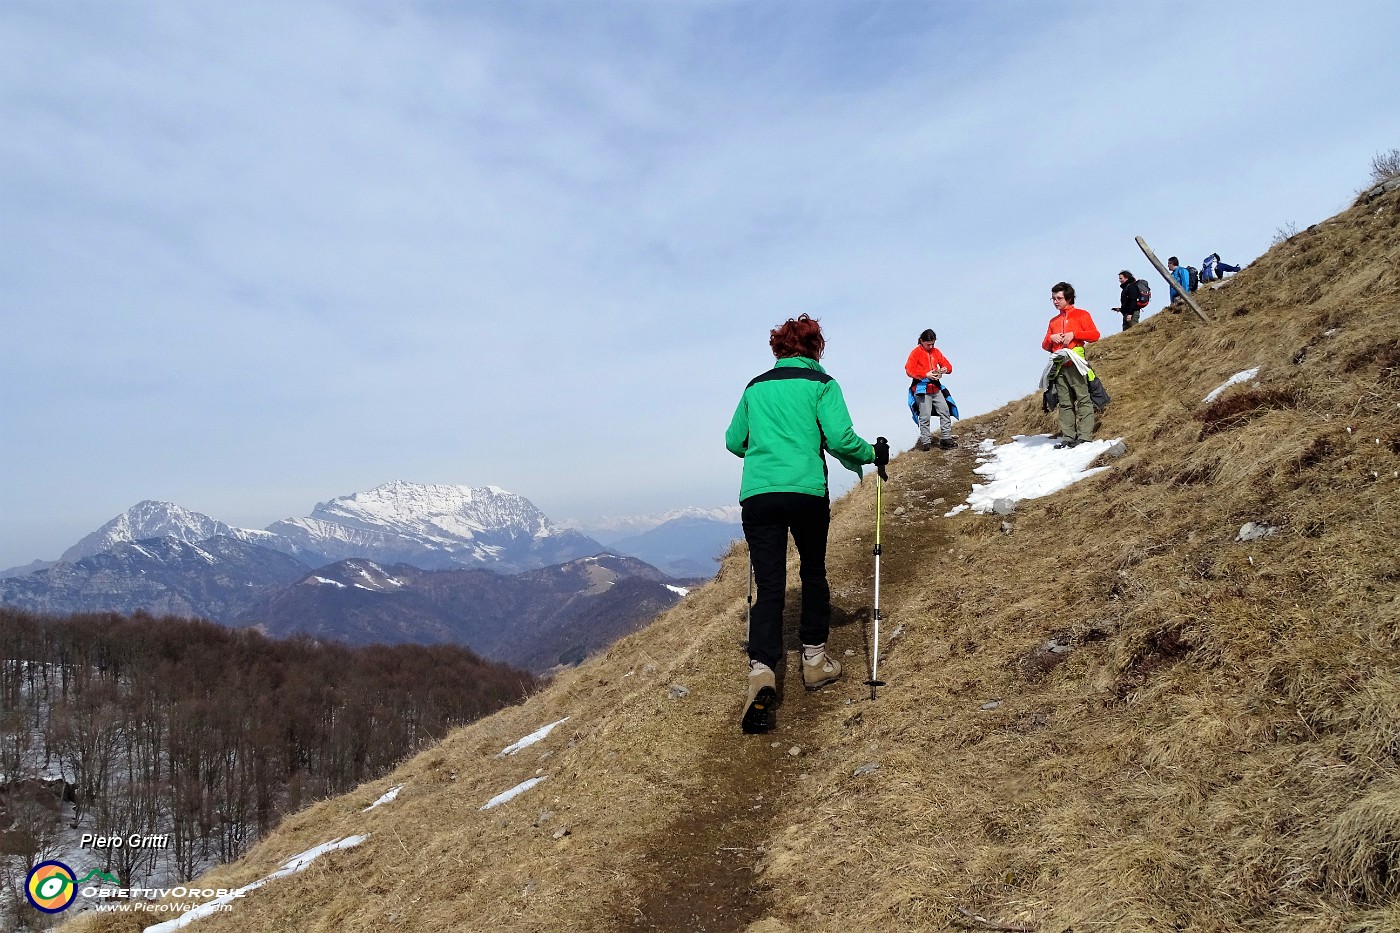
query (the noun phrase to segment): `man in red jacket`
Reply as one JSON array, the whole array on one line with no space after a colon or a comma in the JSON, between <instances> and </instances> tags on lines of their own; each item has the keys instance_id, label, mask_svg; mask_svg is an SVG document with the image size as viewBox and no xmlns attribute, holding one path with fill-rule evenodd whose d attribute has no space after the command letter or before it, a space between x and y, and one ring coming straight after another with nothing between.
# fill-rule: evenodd
<instances>
[{"instance_id":1,"label":"man in red jacket","mask_svg":"<svg viewBox=\"0 0 1400 933\"><path fill-rule=\"evenodd\" d=\"M1100 334L1088 312L1074 306L1075 291L1069 283L1061 282L1052 287L1052 301L1058 313L1050 321L1041 347L1055 357L1050 383L1059 395L1058 412L1062 440L1055 448L1072 447L1091 439L1095 426L1094 409L1089 390L1088 366L1083 349L1086 343L1098 341Z\"/></svg>"},{"instance_id":2,"label":"man in red jacket","mask_svg":"<svg viewBox=\"0 0 1400 933\"><path fill-rule=\"evenodd\" d=\"M935 346L937 334L931 329L925 329L920 335L918 345L911 352L906 363L906 373L913 381L910 391L914 393L917 406L920 434L917 449L927 451L933 447L930 423L932 411L938 412L941 427L939 446L945 450L957 447L951 432L951 411L946 398L942 395L941 378L952 372L952 365Z\"/></svg>"}]
</instances>

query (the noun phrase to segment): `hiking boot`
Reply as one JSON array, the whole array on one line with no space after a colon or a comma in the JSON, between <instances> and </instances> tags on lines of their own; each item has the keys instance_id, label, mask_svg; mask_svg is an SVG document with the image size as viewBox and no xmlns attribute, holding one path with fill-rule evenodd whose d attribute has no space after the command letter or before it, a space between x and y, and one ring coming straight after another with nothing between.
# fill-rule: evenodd
<instances>
[{"instance_id":1,"label":"hiking boot","mask_svg":"<svg viewBox=\"0 0 1400 933\"><path fill-rule=\"evenodd\" d=\"M1053 449L1075 448L1080 442L1078 439L1066 439L1061 442L1053 445Z\"/></svg>"},{"instance_id":2,"label":"hiking boot","mask_svg":"<svg viewBox=\"0 0 1400 933\"><path fill-rule=\"evenodd\" d=\"M916 449L920 451L928 451L932 449L932 441L920 440L916 445Z\"/></svg>"},{"instance_id":3,"label":"hiking boot","mask_svg":"<svg viewBox=\"0 0 1400 933\"><path fill-rule=\"evenodd\" d=\"M748 691L742 722L742 731L747 734L767 733L775 726L774 708L777 700L776 684L774 672L763 663L752 664L748 677Z\"/></svg>"},{"instance_id":4,"label":"hiking boot","mask_svg":"<svg viewBox=\"0 0 1400 933\"><path fill-rule=\"evenodd\" d=\"M842 668L840 662L831 657L825 650L824 645L821 652L815 659L809 660L803 652L802 668L804 684L807 690L815 690L834 682L841 678Z\"/></svg>"},{"instance_id":5,"label":"hiking boot","mask_svg":"<svg viewBox=\"0 0 1400 933\"><path fill-rule=\"evenodd\" d=\"M939 442L939 447L942 449L953 449L957 447L957 443L955 439L951 438L942 438Z\"/></svg>"}]
</instances>

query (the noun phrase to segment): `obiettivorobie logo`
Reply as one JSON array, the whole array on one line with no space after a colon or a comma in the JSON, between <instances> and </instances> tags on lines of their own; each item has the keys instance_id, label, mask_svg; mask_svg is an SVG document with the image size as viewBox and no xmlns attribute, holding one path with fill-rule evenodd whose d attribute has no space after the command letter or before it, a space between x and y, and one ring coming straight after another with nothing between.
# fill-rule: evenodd
<instances>
[{"instance_id":1,"label":"obiettivorobie logo","mask_svg":"<svg viewBox=\"0 0 1400 933\"><path fill-rule=\"evenodd\" d=\"M37 910L51 914L58 913L70 907L79 895L99 902L95 909L101 911L113 910L180 913L196 909L206 912L221 912L233 909L227 901L246 897L246 889L204 888L181 886L170 888L124 888L117 876L93 869L79 880L68 865L59 861L46 861L34 867L29 873L26 885L26 897ZM200 905L192 902L174 903L155 903L137 899L146 898L159 900L170 897L183 901L188 898L217 898L215 902ZM97 878L105 884L88 884Z\"/></svg>"},{"instance_id":2,"label":"obiettivorobie logo","mask_svg":"<svg viewBox=\"0 0 1400 933\"><path fill-rule=\"evenodd\" d=\"M53 914L67 909L77 897L78 887L96 877L119 887L121 883L115 876L94 869L79 881L70 866L58 861L46 861L36 866L30 871L26 884L26 896L32 906L41 912Z\"/></svg>"}]
</instances>

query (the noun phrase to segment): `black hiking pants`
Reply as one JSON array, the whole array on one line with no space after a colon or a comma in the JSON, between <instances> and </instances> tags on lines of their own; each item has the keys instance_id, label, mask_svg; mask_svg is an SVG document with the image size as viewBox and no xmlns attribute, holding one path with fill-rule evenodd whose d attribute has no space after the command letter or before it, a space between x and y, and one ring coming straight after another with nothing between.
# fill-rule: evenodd
<instances>
[{"instance_id":1,"label":"black hiking pants","mask_svg":"<svg viewBox=\"0 0 1400 933\"><path fill-rule=\"evenodd\" d=\"M743 500L741 517L744 535L749 547L757 593L751 612L748 639L748 656L778 671L783 657L783 617L786 583L787 539L790 531L799 554L802 597L799 634L803 644L815 645L825 643L829 632L831 609L825 562L830 515L830 503L827 497L787 492L757 494Z\"/></svg>"}]
</instances>

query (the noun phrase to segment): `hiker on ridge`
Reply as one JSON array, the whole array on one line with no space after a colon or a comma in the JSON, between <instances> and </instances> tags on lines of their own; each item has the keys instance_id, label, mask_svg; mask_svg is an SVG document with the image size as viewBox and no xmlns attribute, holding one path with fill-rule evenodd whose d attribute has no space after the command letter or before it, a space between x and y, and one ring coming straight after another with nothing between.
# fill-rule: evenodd
<instances>
[{"instance_id":1,"label":"hiker on ridge","mask_svg":"<svg viewBox=\"0 0 1400 933\"><path fill-rule=\"evenodd\" d=\"M1204 259L1201 271L1201 281L1223 280L1225 272L1237 273L1241 271L1241 267L1224 263L1218 253L1212 253Z\"/></svg>"},{"instance_id":2,"label":"hiker on ridge","mask_svg":"<svg viewBox=\"0 0 1400 933\"><path fill-rule=\"evenodd\" d=\"M919 336L918 344L911 352L906 362L905 371L912 381L910 389L914 396L920 435L916 446L918 450L925 451L932 449L931 414L936 411L940 419L940 449L951 449L957 447L951 431L952 412L941 385L942 376L952 373L952 365L936 346L936 333L931 329L925 329Z\"/></svg>"},{"instance_id":3,"label":"hiker on ridge","mask_svg":"<svg viewBox=\"0 0 1400 933\"><path fill-rule=\"evenodd\" d=\"M1143 295L1138 282L1129 270L1121 270L1118 276L1120 287L1120 306L1113 309L1123 315L1122 330L1125 331L1139 322L1142 309L1151 298Z\"/></svg>"},{"instance_id":4,"label":"hiker on ridge","mask_svg":"<svg viewBox=\"0 0 1400 933\"><path fill-rule=\"evenodd\" d=\"M748 636L749 673L742 728L745 733L768 732L775 724L773 708L777 699L775 671L784 660L783 621L788 536L790 531L799 553L802 597L799 631L802 644L801 670L805 687L812 691L840 679L843 666L826 651L832 609L825 565L830 509L824 449L859 476L861 465L874 462L882 477L890 454L884 437L873 446L855 434L840 386L819 364L826 343L818 321L803 313L771 330L769 343L776 361L774 368L749 381L724 437L727 449L744 460L740 496L742 524L758 594L751 608Z\"/></svg>"},{"instance_id":5,"label":"hiker on ridge","mask_svg":"<svg viewBox=\"0 0 1400 933\"><path fill-rule=\"evenodd\" d=\"M1200 270L1200 282L1210 282L1216 280L1217 277L1215 267L1218 260L1217 254L1212 253L1203 260Z\"/></svg>"},{"instance_id":6,"label":"hiker on ridge","mask_svg":"<svg viewBox=\"0 0 1400 933\"><path fill-rule=\"evenodd\" d=\"M1052 301L1058 313L1049 322L1041 347L1052 355L1049 383L1058 395L1058 415L1062 441L1054 445L1056 449L1076 446L1091 439L1095 426L1095 415L1089 387L1090 371L1082 349L1087 343L1096 341L1101 337L1089 313L1073 305L1075 290L1068 282L1061 282L1052 287Z\"/></svg>"},{"instance_id":7,"label":"hiker on ridge","mask_svg":"<svg viewBox=\"0 0 1400 933\"><path fill-rule=\"evenodd\" d=\"M1178 284L1170 289L1170 300L1175 301L1179 295L1189 292L1190 275L1187 269L1180 266L1177 257L1173 256L1168 259L1167 264L1171 277Z\"/></svg>"}]
</instances>

